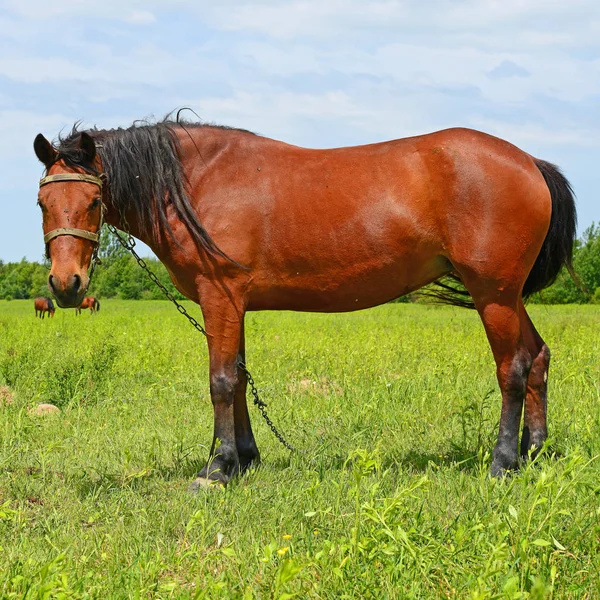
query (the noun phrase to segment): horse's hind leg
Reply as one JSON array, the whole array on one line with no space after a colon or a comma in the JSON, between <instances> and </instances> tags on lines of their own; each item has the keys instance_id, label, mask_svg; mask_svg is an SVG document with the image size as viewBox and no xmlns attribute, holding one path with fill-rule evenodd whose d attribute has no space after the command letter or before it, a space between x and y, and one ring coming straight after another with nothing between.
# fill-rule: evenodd
<instances>
[{"instance_id":1,"label":"horse's hind leg","mask_svg":"<svg viewBox=\"0 0 600 600\"><path fill-rule=\"evenodd\" d=\"M540 451L547 436L547 386L550 352L548 347L535 328L523 305L521 303L520 312L521 325L525 343L533 360L531 369L528 376L524 415L524 423L521 441L521 456L527 459L530 449L534 456Z\"/></svg>"},{"instance_id":2,"label":"horse's hind leg","mask_svg":"<svg viewBox=\"0 0 600 600\"><path fill-rule=\"evenodd\" d=\"M478 293L469 289L483 323L493 353L497 368L497 377L502 395L502 406L497 443L494 449L491 470L492 476L500 476L517 466L519 433L523 404L526 393L528 377L532 363L530 353L523 339L519 309L521 304L520 291L508 290Z\"/></svg>"}]
</instances>

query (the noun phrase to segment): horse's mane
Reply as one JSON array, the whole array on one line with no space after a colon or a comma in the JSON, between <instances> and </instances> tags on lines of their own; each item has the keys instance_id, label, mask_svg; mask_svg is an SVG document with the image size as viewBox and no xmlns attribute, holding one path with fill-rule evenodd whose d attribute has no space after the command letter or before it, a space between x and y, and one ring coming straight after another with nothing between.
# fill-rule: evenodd
<instances>
[{"instance_id":1,"label":"horse's mane","mask_svg":"<svg viewBox=\"0 0 600 600\"><path fill-rule=\"evenodd\" d=\"M199 221L191 204L189 196L189 184L181 164L181 150L176 131L202 127L212 127L222 129L249 132L219 125L188 122L178 119L174 121L168 118L158 122L136 121L130 127L107 130L93 128L84 131L95 141L102 164L111 202L121 216L121 229L128 228L123 216L128 212L134 212L138 217L138 225L143 233L157 232L161 229L174 237L167 217L167 205L171 204L180 220L184 223L199 246L210 253L228 258L218 247ZM57 160L62 159L68 165L82 168L90 173L99 174L92 164L86 163L78 144L81 132L80 123L75 123L71 131L65 136L59 136L57 146Z\"/></svg>"}]
</instances>

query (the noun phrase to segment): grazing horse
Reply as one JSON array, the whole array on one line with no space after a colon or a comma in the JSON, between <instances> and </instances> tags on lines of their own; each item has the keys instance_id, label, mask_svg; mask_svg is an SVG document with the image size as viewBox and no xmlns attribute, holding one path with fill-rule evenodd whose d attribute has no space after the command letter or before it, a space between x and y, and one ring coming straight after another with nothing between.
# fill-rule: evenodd
<instances>
[{"instance_id":1,"label":"grazing horse","mask_svg":"<svg viewBox=\"0 0 600 600\"><path fill-rule=\"evenodd\" d=\"M80 314L82 309L86 309L89 308L92 314L93 314L100 310L100 304L97 298L92 296L84 297L80 305L75 310L76 315Z\"/></svg>"},{"instance_id":2,"label":"grazing horse","mask_svg":"<svg viewBox=\"0 0 600 600\"><path fill-rule=\"evenodd\" d=\"M54 316L55 308L52 299L48 297L36 297L34 303L35 315L43 320L46 312L48 312L49 318Z\"/></svg>"},{"instance_id":3,"label":"grazing horse","mask_svg":"<svg viewBox=\"0 0 600 600\"><path fill-rule=\"evenodd\" d=\"M38 197L51 269L48 282L60 307L74 307L80 304L89 283L88 270L97 242L102 219L144 241L165 265L178 291L201 306L208 337L211 397L214 414L214 438L207 465L199 473L194 485L224 484L259 458L246 403L247 378L238 363L245 355L244 316L247 311L276 310L331 312L353 311L378 305L438 281L440 299L457 304L471 304L479 313L493 353L502 400L498 438L492 457L491 473L496 477L517 466L519 431L524 405L524 423L520 451L523 457L540 450L547 435L547 383L550 352L527 313L522 299L550 285L564 265L570 267L577 218L572 188L557 167L533 157L505 141L477 131L458 128L376 144L332 149L305 149L233 128L184 122L179 119L112 130L73 130L54 146L39 133L33 145L37 156L46 167Z\"/></svg>"}]
</instances>

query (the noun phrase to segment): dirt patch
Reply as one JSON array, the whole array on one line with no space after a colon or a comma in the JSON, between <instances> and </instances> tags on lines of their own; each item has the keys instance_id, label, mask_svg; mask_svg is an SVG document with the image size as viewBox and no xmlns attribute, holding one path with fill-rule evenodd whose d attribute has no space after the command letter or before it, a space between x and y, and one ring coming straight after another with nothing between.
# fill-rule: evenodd
<instances>
[{"instance_id":1,"label":"dirt patch","mask_svg":"<svg viewBox=\"0 0 600 600\"><path fill-rule=\"evenodd\" d=\"M290 392L295 393L306 390L313 390L320 394L326 395L330 394L339 395L343 395L343 388L335 381L329 380L324 377L317 380L307 379L302 379L289 385L288 388Z\"/></svg>"}]
</instances>

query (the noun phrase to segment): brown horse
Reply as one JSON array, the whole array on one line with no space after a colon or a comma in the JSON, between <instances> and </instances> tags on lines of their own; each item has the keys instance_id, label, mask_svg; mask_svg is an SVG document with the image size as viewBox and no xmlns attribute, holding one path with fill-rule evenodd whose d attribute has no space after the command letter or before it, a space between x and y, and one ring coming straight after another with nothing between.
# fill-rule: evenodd
<instances>
[{"instance_id":1,"label":"brown horse","mask_svg":"<svg viewBox=\"0 0 600 600\"><path fill-rule=\"evenodd\" d=\"M49 318L53 317L55 312L55 308L52 299L48 297L37 297L34 301L35 316L38 317L38 316L43 320L47 311Z\"/></svg>"},{"instance_id":2,"label":"brown horse","mask_svg":"<svg viewBox=\"0 0 600 600\"><path fill-rule=\"evenodd\" d=\"M200 305L208 335L211 398L214 411L214 439L209 461L199 474L196 485L226 481L259 459L246 404L246 378L237 362L245 353L244 316L247 311L278 309L327 312L350 311L379 305L450 275L464 283L467 296L458 296L445 278L439 293L446 302L472 303L481 317L495 360L502 401L498 439L493 454L492 475L500 475L517 465L519 429L524 406L521 455L539 451L547 435L546 415L549 351L527 314L522 299L552 283L563 265L570 266L575 229L575 202L568 182L556 167L533 157L505 141L477 131L456 129L371 145L323 150L305 149L232 128L169 121L113 130L73 131L54 147L39 133L34 142L35 153L47 169L39 193L47 249L52 265L49 282L60 307L79 306L87 288L89 267L102 217L147 243L166 266L177 289Z\"/></svg>"},{"instance_id":3,"label":"brown horse","mask_svg":"<svg viewBox=\"0 0 600 600\"><path fill-rule=\"evenodd\" d=\"M91 313L93 314L100 310L100 304L97 298L92 296L84 297L80 305L75 310L76 315L80 314L82 309L90 309Z\"/></svg>"}]
</instances>

